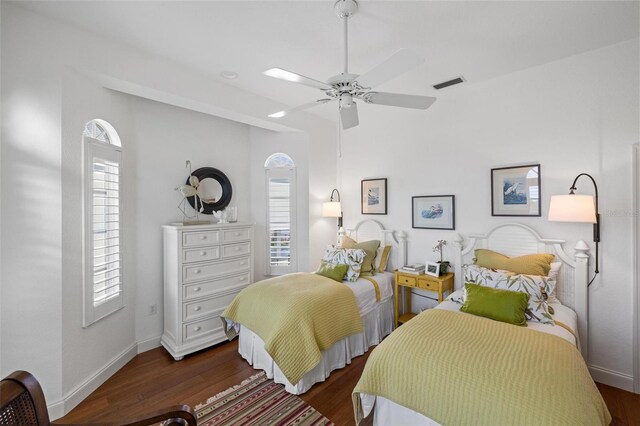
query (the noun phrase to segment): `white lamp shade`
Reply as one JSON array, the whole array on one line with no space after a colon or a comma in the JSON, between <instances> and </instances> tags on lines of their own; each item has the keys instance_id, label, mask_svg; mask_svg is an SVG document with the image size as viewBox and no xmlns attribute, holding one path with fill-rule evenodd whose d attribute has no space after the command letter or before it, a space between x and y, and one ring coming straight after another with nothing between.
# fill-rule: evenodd
<instances>
[{"instance_id":1,"label":"white lamp shade","mask_svg":"<svg viewBox=\"0 0 640 426\"><path fill-rule=\"evenodd\" d=\"M324 202L322 206L322 216L327 217L341 217L342 213L341 204L340 202Z\"/></svg>"},{"instance_id":2,"label":"white lamp shade","mask_svg":"<svg viewBox=\"0 0 640 426\"><path fill-rule=\"evenodd\" d=\"M596 215L594 197L590 195L582 195L571 194L567 195L555 195L551 197L548 218L549 221L573 222L579 222L596 223Z\"/></svg>"}]
</instances>

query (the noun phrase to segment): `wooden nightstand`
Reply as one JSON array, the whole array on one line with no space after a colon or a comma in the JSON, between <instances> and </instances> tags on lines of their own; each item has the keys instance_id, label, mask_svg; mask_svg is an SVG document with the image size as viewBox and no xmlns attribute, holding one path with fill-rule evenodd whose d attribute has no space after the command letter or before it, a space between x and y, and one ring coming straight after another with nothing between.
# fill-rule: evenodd
<instances>
[{"instance_id":1,"label":"wooden nightstand","mask_svg":"<svg viewBox=\"0 0 640 426\"><path fill-rule=\"evenodd\" d=\"M411 274L396 270L395 273L395 290L394 294L395 300L395 324L396 328L401 324L413 318L416 314L409 312L399 316L399 305L400 297L399 290L401 286L406 287L405 294L406 306L411 310L411 288L433 291L438 293L438 301L440 304L443 300L443 292L448 291L453 292L454 282L454 274L451 272L438 277L424 274L420 275Z\"/></svg>"}]
</instances>

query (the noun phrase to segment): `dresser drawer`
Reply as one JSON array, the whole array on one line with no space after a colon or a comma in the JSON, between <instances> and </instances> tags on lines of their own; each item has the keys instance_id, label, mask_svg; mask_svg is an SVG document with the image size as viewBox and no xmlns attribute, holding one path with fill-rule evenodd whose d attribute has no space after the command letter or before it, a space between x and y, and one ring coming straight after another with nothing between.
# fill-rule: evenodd
<instances>
[{"instance_id":1,"label":"dresser drawer","mask_svg":"<svg viewBox=\"0 0 640 426\"><path fill-rule=\"evenodd\" d=\"M197 264L185 266L183 268L183 283L193 282L207 279L222 275L232 274L238 272L242 272L250 270L250 261L249 257L240 258L231 260L225 260L213 263Z\"/></svg>"},{"instance_id":2,"label":"dresser drawer","mask_svg":"<svg viewBox=\"0 0 640 426\"><path fill-rule=\"evenodd\" d=\"M409 277L402 275L401 274L398 278L399 283L405 285L414 286L415 288L417 280L415 277Z\"/></svg>"},{"instance_id":3,"label":"dresser drawer","mask_svg":"<svg viewBox=\"0 0 640 426\"><path fill-rule=\"evenodd\" d=\"M183 342L188 342L224 330L219 315L214 317L194 322L194 323L183 325Z\"/></svg>"},{"instance_id":4,"label":"dresser drawer","mask_svg":"<svg viewBox=\"0 0 640 426\"><path fill-rule=\"evenodd\" d=\"M183 304L183 313L182 318L185 322L194 320L203 317L210 316L213 314L220 315L224 310L233 300L240 290L238 289L237 291L231 292L218 297L214 296L206 299L201 299L191 302Z\"/></svg>"},{"instance_id":5,"label":"dresser drawer","mask_svg":"<svg viewBox=\"0 0 640 426\"><path fill-rule=\"evenodd\" d=\"M222 230L222 242L226 243L227 242L232 242L246 240L250 240L250 228L243 228L239 229L228 229Z\"/></svg>"},{"instance_id":6,"label":"dresser drawer","mask_svg":"<svg viewBox=\"0 0 640 426\"><path fill-rule=\"evenodd\" d=\"M220 258L220 246L213 246L209 247L203 247L195 249L183 249L183 262L188 263L200 261L215 260Z\"/></svg>"},{"instance_id":7,"label":"dresser drawer","mask_svg":"<svg viewBox=\"0 0 640 426\"><path fill-rule=\"evenodd\" d=\"M183 286L183 300L186 301L210 295L230 287L232 288L237 286L248 285L249 283L250 275L249 271L242 274L230 277L226 277L201 283L191 284Z\"/></svg>"},{"instance_id":8,"label":"dresser drawer","mask_svg":"<svg viewBox=\"0 0 640 426\"><path fill-rule=\"evenodd\" d=\"M232 244L222 246L222 258L226 258L249 254L251 250L250 242L244 242L240 243Z\"/></svg>"},{"instance_id":9,"label":"dresser drawer","mask_svg":"<svg viewBox=\"0 0 640 426\"><path fill-rule=\"evenodd\" d=\"M216 244L220 242L220 231L201 231L197 232L195 231L183 232L183 247L189 247Z\"/></svg>"},{"instance_id":10,"label":"dresser drawer","mask_svg":"<svg viewBox=\"0 0 640 426\"><path fill-rule=\"evenodd\" d=\"M435 291L439 291L439 284L440 283L429 280L423 279L419 279L418 282L417 287L424 289Z\"/></svg>"}]
</instances>

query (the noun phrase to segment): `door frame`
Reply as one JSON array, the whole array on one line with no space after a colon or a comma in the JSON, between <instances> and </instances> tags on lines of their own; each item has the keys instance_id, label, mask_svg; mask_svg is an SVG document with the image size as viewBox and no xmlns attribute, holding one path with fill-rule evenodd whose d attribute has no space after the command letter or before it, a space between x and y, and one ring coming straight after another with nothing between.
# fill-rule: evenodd
<instances>
[{"instance_id":1,"label":"door frame","mask_svg":"<svg viewBox=\"0 0 640 426\"><path fill-rule=\"evenodd\" d=\"M633 360L634 382L634 392L640 394L640 238L638 235L640 232L640 141L632 145L633 167L633 199L632 222L634 240L633 243L633 271L634 277L633 296L634 304L633 313L634 317L633 326Z\"/></svg>"}]
</instances>

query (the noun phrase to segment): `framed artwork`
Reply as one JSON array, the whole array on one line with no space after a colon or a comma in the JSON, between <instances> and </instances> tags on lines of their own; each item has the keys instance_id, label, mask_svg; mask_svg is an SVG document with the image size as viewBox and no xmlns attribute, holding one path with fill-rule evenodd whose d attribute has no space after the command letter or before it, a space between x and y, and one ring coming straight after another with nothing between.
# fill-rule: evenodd
<instances>
[{"instance_id":1,"label":"framed artwork","mask_svg":"<svg viewBox=\"0 0 640 426\"><path fill-rule=\"evenodd\" d=\"M425 273L428 275L434 276L438 277L440 274L440 264L435 262L427 261L425 267Z\"/></svg>"},{"instance_id":2,"label":"framed artwork","mask_svg":"<svg viewBox=\"0 0 640 426\"><path fill-rule=\"evenodd\" d=\"M491 169L492 216L541 216L541 204L540 206L541 191L540 164L531 165Z\"/></svg>"},{"instance_id":3,"label":"framed artwork","mask_svg":"<svg viewBox=\"0 0 640 426\"><path fill-rule=\"evenodd\" d=\"M412 196L412 227L424 229L442 229L455 230L455 195L439 195L437 196Z\"/></svg>"},{"instance_id":4,"label":"framed artwork","mask_svg":"<svg viewBox=\"0 0 640 426\"><path fill-rule=\"evenodd\" d=\"M387 215L387 178L381 178L379 179L366 179L361 181L361 214L368 214Z\"/></svg>"}]
</instances>

